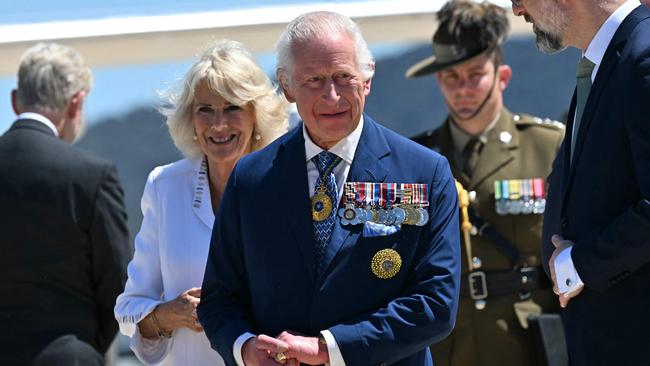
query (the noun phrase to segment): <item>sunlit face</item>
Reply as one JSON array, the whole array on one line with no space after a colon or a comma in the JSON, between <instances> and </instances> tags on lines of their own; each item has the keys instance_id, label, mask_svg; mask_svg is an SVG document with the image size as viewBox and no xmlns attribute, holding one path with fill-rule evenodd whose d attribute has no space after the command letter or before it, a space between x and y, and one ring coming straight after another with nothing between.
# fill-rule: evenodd
<instances>
[{"instance_id":1,"label":"sunlit face","mask_svg":"<svg viewBox=\"0 0 650 366\"><path fill-rule=\"evenodd\" d=\"M539 50L545 53L554 53L562 50L566 48L565 35L568 25L568 17L554 0L520 0L512 2L513 11L516 15L525 17L526 22L533 24L533 30L536 36L536 43Z\"/></svg>"},{"instance_id":2,"label":"sunlit face","mask_svg":"<svg viewBox=\"0 0 650 366\"><path fill-rule=\"evenodd\" d=\"M251 144L254 128L255 117L253 107L249 104L242 106L235 105L229 102L209 88L206 82L201 82L196 87L194 101L192 105L192 121L202 152L207 156L208 161L233 163L239 160L242 156L251 151Z\"/></svg>"},{"instance_id":3,"label":"sunlit face","mask_svg":"<svg viewBox=\"0 0 650 366\"><path fill-rule=\"evenodd\" d=\"M348 35L339 35L311 41L307 44L297 45L293 50L293 68L289 83L281 83L288 101L296 103L298 111L312 140L321 148L328 149L348 135L357 127L364 108L365 98L370 92L371 79L364 81L357 62L354 42Z\"/></svg>"},{"instance_id":4,"label":"sunlit face","mask_svg":"<svg viewBox=\"0 0 650 366\"><path fill-rule=\"evenodd\" d=\"M442 94L446 102L451 115L458 121L468 120L476 116L485 100L484 111L489 112L499 107L501 92L505 86L499 79L499 72L495 73L495 65L493 59L487 52L468 61L436 73ZM494 89L491 96L489 93Z\"/></svg>"}]
</instances>

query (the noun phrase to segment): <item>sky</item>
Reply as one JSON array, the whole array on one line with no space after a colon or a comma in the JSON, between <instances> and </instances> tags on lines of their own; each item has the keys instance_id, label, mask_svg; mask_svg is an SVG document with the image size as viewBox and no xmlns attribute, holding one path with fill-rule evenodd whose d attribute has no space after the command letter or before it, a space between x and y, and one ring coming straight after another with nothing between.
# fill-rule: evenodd
<instances>
[{"instance_id":1,"label":"sky","mask_svg":"<svg viewBox=\"0 0 650 366\"><path fill-rule=\"evenodd\" d=\"M299 5L307 2L294 0L147 0L97 0L93 1L67 0L28 0L22 1L0 0L0 25L58 21L95 19L126 16L163 15L209 11L218 11L251 8L258 6L287 5ZM157 106L161 101L159 94L177 82L191 65L193 60L190 59L178 62L170 62L141 65L126 65L110 67L97 67L93 69L95 81L93 88L84 105L86 120L91 124L110 116L125 114L134 107L145 105ZM10 92L16 85L16 76L0 77L0 134L7 130L15 118L10 102ZM374 57L379 58L402 51L415 45L403 44L370 44ZM257 54L257 60L266 72L272 75L275 64L275 54ZM343 3L356 1L336 1L320 0L319 3ZM138 85L125 89L124 85Z\"/></svg>"}]
</instances>

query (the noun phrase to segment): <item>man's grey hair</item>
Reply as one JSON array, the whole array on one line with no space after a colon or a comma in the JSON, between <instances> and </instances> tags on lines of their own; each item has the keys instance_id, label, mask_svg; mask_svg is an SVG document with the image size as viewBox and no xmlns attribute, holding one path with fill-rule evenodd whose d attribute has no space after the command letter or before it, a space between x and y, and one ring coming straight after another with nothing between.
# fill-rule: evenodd
<instances>
[{"instance_id":1,"label":"man's grey hair","mask_svg":"<svg viewBox=\"0 0 650 366\"><path fill-rule=\"evenodd\" d=\"M324 37L345 34L352 38L354 42L356 51L356 59L359 69L364 80L370 79L374 76L375 64L374 59L356 23L346 16L333 12L320 11L302 14L289 23L280 38L276 46L278 58L277 63L277 70L279 77L284 78L283 82L288 84L293 70L293 50L295 46L313 41Z\"/></svg>"},{"instance_id":2,"label":"man's grey hair","mask_svg":"<svg viewBox=\"0 0 650 366\"><path fill-rule=\"evenodd\" d=\"M17 105L21 108L33 108L39 111L49 113L59 113L63 111L74 95L81 91L89 92L92 82L92 73L81 55L73 49L57 43L39 43L26 51L21 58L18 73L18 84L16 96Z\"/></svg>"}]
</instances>

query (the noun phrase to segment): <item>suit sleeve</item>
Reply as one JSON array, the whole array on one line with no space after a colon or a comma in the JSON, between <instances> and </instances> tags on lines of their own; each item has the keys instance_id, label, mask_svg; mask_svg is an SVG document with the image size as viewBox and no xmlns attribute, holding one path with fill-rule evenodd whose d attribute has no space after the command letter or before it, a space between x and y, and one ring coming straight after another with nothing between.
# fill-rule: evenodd
<instances>
[{"instance_id":1,"label":"suit sleeve","mask_svg":"<svg viewBox=\"0 0 650 366\"><path fill-rule=\"evenodd\" d=\"M650 201L650 102L650 49L646 48L630 71L629 84L625 86L627 93L621 98L626 98L625 109L622 113L633 161L634 170L633 174L636 178L636 186L639 191L640 199L602 228L590 233L576 242L572 254L573 261L580 276L586 285L600 291L605 291L617 282L650 263Z\"/></svg>"},{"instance_id":2,"label":"suit sleeve","mask_svg":"<svg viewBox=\"0 0 650 366\"><path fill-rule=\"evenodd\" d=\"M198 316L213 349L219 352L227 365L236 365L233 353L233 345L238 337L247 332L255 333L250 326L251 314L246 310L250 308L250 300L247 276L244 269L243 245L238 203L237 180L237 166L230 176L218 213L215 220L201 293L201 301L198 307Z\"/></svg>"},{"instance_id":3,"label":"suit sleeve","mask_svg":"<svg viewBox=\"0 0 650 366\"><path fill-rule=\"evenodd\" d=\"M109 347L116 334L118 326L113 314L113 309L116 298L122 291L126 275L126 264L129 253L129 234L127 224L127 218L123 198L123 190L118 180L116 168L112 164L105 167L103 177L99 185L95 201L95 209L91 224L90 233L91 237L94 286L94 295L99 328L98 333L98 343L103 353Z\"/></svg>"},{"instance_id":4,"label":"suit sleeve","mask_svg":"<svg viewBox=\"0 0 650 366\"><path fill-rule=\"evenodd\" d=\"M411 273L400 297L394 298L384 307L329 328L340 348L347 365L372 365L384 363L390 364L422 350L432 344L440 341L449 335L454 326L459 297L460 259L458 212L458 198L454 181L445 158L439 158L433 180L430 185L430 220L422 229L419 239L416 260L409 270Z\"/></svg>"}]
</instances>

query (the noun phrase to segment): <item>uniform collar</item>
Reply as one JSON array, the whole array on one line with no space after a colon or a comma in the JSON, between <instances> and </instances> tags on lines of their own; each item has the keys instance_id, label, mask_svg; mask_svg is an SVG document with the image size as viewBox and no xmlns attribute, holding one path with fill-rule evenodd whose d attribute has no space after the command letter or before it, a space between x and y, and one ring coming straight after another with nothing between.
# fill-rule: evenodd
<instances>
[{"instance_id":1,"label":"uniform collar","mask_svg":"<svg viewBox=\"0 0 650 366\"><path fill-rule=\"evenodd\" d=\"M449 122L450 129L451 139L452 137L454 151L458 154L462 153L462 152L469 141L476 136L470 134L461 129L456 123L450 115L450 124ZM500 113L477 138L483 143L487 142L490 131L493 130L500 118L502 113Z\"/></svg>"}]
</instances>

